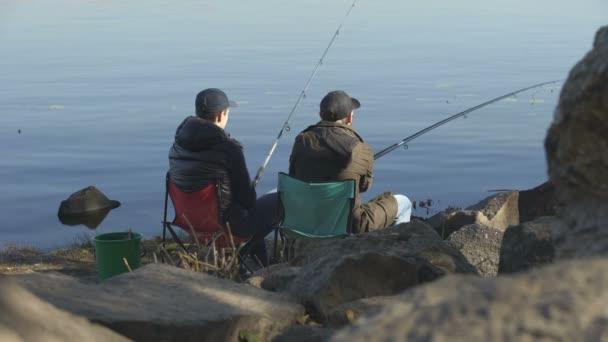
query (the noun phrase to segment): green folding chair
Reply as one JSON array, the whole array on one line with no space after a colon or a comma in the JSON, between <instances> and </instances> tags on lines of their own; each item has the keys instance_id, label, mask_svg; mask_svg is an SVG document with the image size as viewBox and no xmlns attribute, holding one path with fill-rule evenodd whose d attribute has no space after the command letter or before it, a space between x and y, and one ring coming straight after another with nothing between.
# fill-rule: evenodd
<instances>
[{"instance_id":1,"label":"green folding chair","mask_svg":"<svg viewBox=\"0 0 608 342\"><path fill-rule=\"evenodd\" d=\"M306 238L310 239L335 237L350 234L351 219L355 196L355 180L350 180L327 182L306 182L295 178L281 172L278 177L278 194L280 205L281 221L275 231L275 240L274 257L277 261L277 245L279 232L283 235L293 239Z\"/></svg>"}]
</instances>

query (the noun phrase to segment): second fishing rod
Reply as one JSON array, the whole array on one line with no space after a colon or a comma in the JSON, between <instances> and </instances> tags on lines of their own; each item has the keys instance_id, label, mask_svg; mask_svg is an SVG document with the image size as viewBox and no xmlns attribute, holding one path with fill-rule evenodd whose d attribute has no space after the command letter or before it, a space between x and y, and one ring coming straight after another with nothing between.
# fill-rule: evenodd
<instances>
[{"instance_id":1,"label":"second fishing rod","mask_svg":"<svg viewBox=\"0 0 608 342\"><path fill-rule=\"evenodd\" d=\"M312 72L287 118L278 134L278 135L270 149L262 165L258 170L252 182L254 188L256 187L264 173L267 166L278 145L278 143L285 131L289 131L289 122L292 116L295 112L300 102L306 95L306 93L311 83L329 50L332 45L339 34L341 29L352 10L355 7L358 0L354 0L348 10L346 14L336 30L318 62Z\"/></svg>"},{"instance_id":2,"label":"second fishing rod","mask_svg":"<svg viewBox=\"0 0 608 342\"><path fill-rule=\"evenodd\" d=\"M561 82L561 80L555 80L537 84L520 89L495 98L470 108L460 112L440 121L417 132L386 148L380 151L374 155L374 159L376 160L398 148L402 146L406 146L407 143L428 132L451 121L496 102L509 97L514 96L525 91L544 86Z\"/></svg>"}]
</instances>

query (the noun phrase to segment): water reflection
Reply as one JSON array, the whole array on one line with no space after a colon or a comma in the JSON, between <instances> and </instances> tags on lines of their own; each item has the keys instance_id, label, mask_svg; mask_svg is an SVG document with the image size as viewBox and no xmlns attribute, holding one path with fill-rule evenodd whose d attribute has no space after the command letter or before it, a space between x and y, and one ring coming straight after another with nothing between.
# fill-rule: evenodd
<instances>
[{"instance_id":1,"label":"water reflection","mask_svg":"<svg viewBox=\"0 0 608 342\"><path fill-rule=\"evenodd\" d=\"M63 224L69 226L84 225L90 229L95 229L101 224L108 214L113 208L106 208L79 214L58 214L59 221Z\"/></svg>"}]
</instances>

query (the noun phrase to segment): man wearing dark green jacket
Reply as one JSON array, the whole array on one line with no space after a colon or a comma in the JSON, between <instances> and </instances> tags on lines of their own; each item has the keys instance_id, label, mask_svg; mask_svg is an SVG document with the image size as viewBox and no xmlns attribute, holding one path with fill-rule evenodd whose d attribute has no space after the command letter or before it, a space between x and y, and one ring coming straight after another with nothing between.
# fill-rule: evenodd
<instances>
[{"instance_id":1,"label":"man wearing dark green jacket","mask_svg":"<svg viewBox=\"0 0 608 342\"><path fill-rule=\"evenodd\" d=\"M343 91L332 91L325 96L320 104L320 116L322 121L306 129L297 136L290 157L289 174L295 177L309 182L354 179L356 184L356 196L351 229L353 233L361 233L376 230L400 223L409 222L412 204L407 197L386 192L364 204L361 203L360 192L364 192L371 188L373 177L374 156L371 147L365 143L352 126L354 110L360 107L360 102Z\"/></svg>"}]
</instances>

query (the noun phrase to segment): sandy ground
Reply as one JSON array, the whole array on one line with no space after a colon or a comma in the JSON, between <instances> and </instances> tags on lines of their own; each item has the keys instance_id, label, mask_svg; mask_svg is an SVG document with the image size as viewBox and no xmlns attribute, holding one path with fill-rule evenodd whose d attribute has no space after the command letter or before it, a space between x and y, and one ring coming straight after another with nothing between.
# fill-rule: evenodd
<instances>
[{"instance_id":1,"label":"sandy ground","mask_svg":"<svg viewBox=\"0 0 608 342\"><path fill-rule=\"evenodd\" d=\"M5 246L0 249L0 274L9 275L36 272L60 272L80 279L85 281L98 282L94 248L91 243L83 243L82 245L63 248L44 253L32 247ZM154 240L144 240L144 248L149 252L157 249L158 241ZM142 264L153 262L152 252L147 254L142 260Z\"/></svg>"},{"instance_id":2,"label":"sandy ground","mask_svg":"<svg viewBox=\"0 0 608 342\"><path fill-rule=\"evenodd\" d=\"M35 272L60 272L88 281L97 281L97 277L94 252L92 247L74 247L52 251L48 253L44 253L32 248L23 248L9 247L0 251L0 274L6 274L10 275L15 274Z\"/></svg>"},{"instance_id":3,"label":"sandy ground","mask_svg":"<svg viewBox=\"0 0 608 342\"><path fill-rule=\"evenodd\" d=\"M72 276L87 282L97 282L98 280L94 248L91 243L84 243L82 244L64 248L45 253L31 247L5 246L0 249L0 275L11 275L35 272L59 272L67 275ZM142 265L154 262L154 253L157 257L157 261L163 262L160 257L159 247L160 239L153 239L149 240L144 240L143 244L147 252L141 261ZM176 253L177 249L176 244L169 242L165 250L168 250L172 256L173 263L180 259ZM190 269L188 262L180 263L180 267ZM247 262L249 266L254 268L260 268L254 263Z\"/></svg>"}]
</instances>

